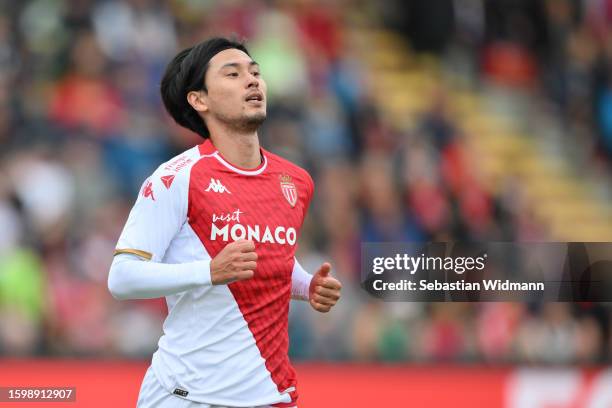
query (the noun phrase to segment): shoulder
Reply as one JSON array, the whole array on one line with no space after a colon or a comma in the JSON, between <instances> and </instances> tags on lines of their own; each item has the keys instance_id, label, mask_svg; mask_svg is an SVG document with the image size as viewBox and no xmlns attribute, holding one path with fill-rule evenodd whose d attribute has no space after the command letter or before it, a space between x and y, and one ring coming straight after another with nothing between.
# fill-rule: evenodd
<instances>
[{"instance_id":1,"label":"shoulder","mask_svg":"<svg viewBox=\"0 0 612 408\"><path fill-rule=\"evenodd\" d=\"M156 184L164 185L168 190L177 182L181 181L184 182L188 180L190 171L194 164L202 158L197 145L183 152L158 166L158 167L151 175L148 180Z\"/></svg>"},{"instance_id":2,"label":"shoulder","mask_svg":"<svg viewBox=\"0 0 612 408\"><path fill-rule=\"evenodd\" d=\"M175 201L180 198L184 198L189 182L189 175L192 167L202 156L199 151L197 145L177 155L158 166L156 170L148 177L143 181L138 199L149 198L154 202Z\"/></svg>"},{"instance_id":3,"label":"shoulder","mask_svg":"<svg viewBox=\"0 0 612 408\"><path fill-rule=\"evenodd\" d=\"M277 170L285 172L289 174L290 176L299 178L300 179L312 183L312 178L308 172L308 171L286 159L282 157L272 153L266 150L265 153L270 162L270 165L274 167L276 171Z\"/></svg>"},{"instance_id":4,"label":"shoulder","mask_svg":"<svg viewBox=\"0 0 612 408\"><path fill-rule=\"evenodd\" d=\"M163 163L157 168L156 173L168 173L177 174L187 172L191 166L201 159L202 155L199 150L198 146L194 146L178 155Z\"/></svg>"}]
</instances>

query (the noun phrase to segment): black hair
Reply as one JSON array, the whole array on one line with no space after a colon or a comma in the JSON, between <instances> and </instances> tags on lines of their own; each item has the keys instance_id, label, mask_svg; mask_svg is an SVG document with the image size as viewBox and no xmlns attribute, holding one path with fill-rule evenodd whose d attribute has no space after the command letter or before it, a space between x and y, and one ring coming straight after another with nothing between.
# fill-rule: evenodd
<instances>
[{"instance_id":1,"label":"black hair","mask_svg":"<svg viewBox=\"0 0 612 408\"><path fill-rule=\"evenodd\" d=\"M227 49L237 49L244 52L250 56L243 42L237 40L220 37L214 37L181 51L171 60L166 69L161 82L161 96L166 110L178 124L193 131L206 139L210 134L204 120L192 106L187 102L187 94L192 91L202 90L206 91L205 76L211 59L218 53Z\"/></svg>"}]
</instances>

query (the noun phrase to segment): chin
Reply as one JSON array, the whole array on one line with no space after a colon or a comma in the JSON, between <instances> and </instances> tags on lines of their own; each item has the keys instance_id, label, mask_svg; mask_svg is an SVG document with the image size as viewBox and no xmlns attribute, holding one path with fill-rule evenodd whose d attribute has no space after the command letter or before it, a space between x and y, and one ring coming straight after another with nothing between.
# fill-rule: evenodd
<instances>
[{"instance_id":1,"label":"chin","mask_svg":"<svg viewBox=\"0 0 612 408\"><path fill-rule=\"evenodd\" d=\"M257 122L261 123L265 120L267 116L266 111L262 111L260 112L254 113L249 115L245 118L247 122L257 123Z\"/></svg>"}]
</instances>

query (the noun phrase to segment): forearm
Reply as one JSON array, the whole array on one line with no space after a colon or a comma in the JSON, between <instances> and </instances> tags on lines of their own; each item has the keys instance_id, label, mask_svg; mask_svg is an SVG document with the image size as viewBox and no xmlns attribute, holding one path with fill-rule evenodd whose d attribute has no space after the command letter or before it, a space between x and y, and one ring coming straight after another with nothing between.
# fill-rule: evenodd
<instances>
[{"instance_id":1,"label":"forearm","mask_svg":"<svg viewBox=\"0 0 612 408\"><path fill-rule=\"evenodd\" d=\"M210 261L199 261L181 264L167 264L145 261L129 254L122 254L115 257L111 266L108 279L108 288L114 297L121 300L130 299L144 299L162 297L178 293L205 285L211 285Z\"/></svg>"},{"instance_id":2,"label":"forearm","mask_svg":"<svg viewBox=\"0 0 612 408\"><path fill-rule=\"evenodd\" d=\"M296 258L292 274L292 280L291 295L293 299L302 300L309 300L309 289L310 285L313 275L309 274L299 263Z\"/></svg>"}]
</instances>

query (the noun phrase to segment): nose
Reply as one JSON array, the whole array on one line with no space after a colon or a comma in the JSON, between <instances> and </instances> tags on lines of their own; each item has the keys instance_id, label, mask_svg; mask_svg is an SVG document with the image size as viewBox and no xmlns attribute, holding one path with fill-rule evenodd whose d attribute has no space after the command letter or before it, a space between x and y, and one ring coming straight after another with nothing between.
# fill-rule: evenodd
<instances>
[{"instance_id":1,"label":"nose","mask_svg":"<svg viewBox=\"0 0 612 408\"><path fill-rule=\"evenodd\" d=\"M258 79L255 75L251 74L250 73L248 77L247 88L258 88L259 86L259 81Z\"/></svg>"}]
</instances>

